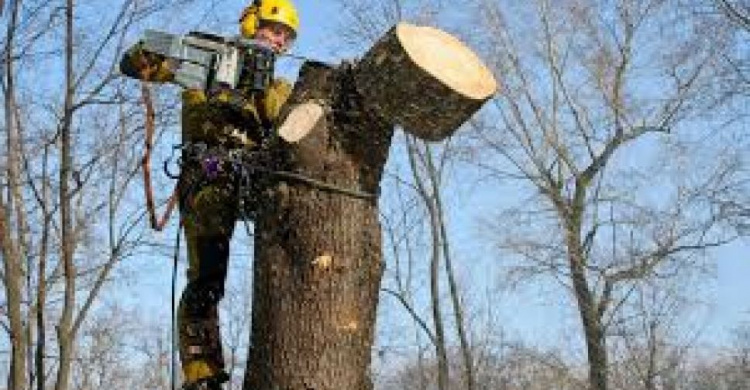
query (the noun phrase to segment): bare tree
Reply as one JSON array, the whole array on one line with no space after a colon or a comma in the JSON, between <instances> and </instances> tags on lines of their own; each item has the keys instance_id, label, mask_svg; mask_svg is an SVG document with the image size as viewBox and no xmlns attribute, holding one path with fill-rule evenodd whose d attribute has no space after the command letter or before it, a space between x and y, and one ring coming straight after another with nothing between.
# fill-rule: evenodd
<instances>
[{"instance_id":1,"label":"bare tree","mask_svg":"<svg viewBox=\"0 0 750 390\"><path fill-rule=\"evenodd\" d=\"M26 361L27 357L26 342L26 333L22 318L22 292L24 288L24 259L27 255L28 229L25 214L26 206L23 201L21 179L22 158L21 153L21 130L18 125L16 106L16 94L15 51L20 1L13 1L10 5L10 16L8 20L3 63L4 73L3 83L5 124L7 147L7 159L3 172L7 179L3 181L3 190L0 194L0 236L4 266L3 279L7 301L7 310L9 323L7 329L11 343L11 367L7 385L10 390L23 390L26 385ZM9 196L5 199L6 190Z\"/></svg>"},{"instance_id":2,"label":"bare tree","mask_svg":"<svg viewBox=\"0 0 750 390\"><path fill-rule=\"evenodd\" d=\"M742 28L750 33L750 5L746 4L741 1L723 0L715 0L718 8L728 19Z\"/></svg>"},{"instance_id":3,"label":"bare tree","mask_svg":"<svg viewBox=\"0 0 750 390\"><path fill-rule=\"evenodd\" d=\"M715 354L702 357L688 367L680 383L680 389L697 390L737 390L747 388L750 383L750 367L748 349L748 325L745 321L734 328L734 343Z\"/></svg>"},{"instance_id":4,"label":"bare tree","mask_svg":"<svg viewBox=\"0 0 750 390\"><path fill-rule=\"evenodd\" d=\"M66 0L65 49L65 86L63 116L61 127L61 157L59 197L61 216L61 258L63 266L64 286L64 304L61 318L57 326L58 350L60 359L55 386L55 390L64 390L68 388L75 333L73 329L73 317L76 303L75 299L76 285L76 269L73 258L76 240L73 232L72 209L72 199L69 184L72 169L71 134L74 93L75 95L73 54L74 46L73 36L74 6L72 0Z\"/></svg>"},{"instance_id":5,"label":"bare tree","mask_svg":"<svg viewBox=\"0 0 750 390\"><path fill-rule=\"evenodd\" d=\"M131 362L133 358L129 345L133 340L138 338L135 332L140 331L134 314L126 312L117 306L105 307L99 312L91 316L92 320L82 328L76 340L77 352L72 365L71 376L71 389L84 390L99 388L126 388L129 384L127 379L136 377L134 371L136 367ZM154 364L154 369L159 368L158 364ZM165 385L160 389L166 389Z\"/></svg>"},{"instance_id":6,"label":"bare tree","mask_svg":"<svg viewBox=\"0 0 750 390\"><path fill-rule=\"evenodd\" d=\"M666 278L698 264L705 250L729 242L735 237L724 228L725 218L709 200L711 192L728 186L737 172L732 163L737 151L725 150L725 159L713 159L697 165L704 167L684 177L685 162L702 156L663 157L657 164L647 165L649 152L661 156L657 140L668 140L695 131L688 123L703 112L697 101L708 96L715 71L715 51L723 46L722 31L714 31L712 41L705 40L702 23L687 19L667 1L624 1L608 3L579 0L559 2L537 1L530 7L503 8L483 2L486 50L495 58L497 72L505 87L495 107L496 123L476 122L481 144L503 160L493 164L493 157L485 156L480 164L501 177L522 179L531 191L519 205L503 214L501 248L517 255L522 269L536 275L551 275L575 296L589 362L589 385L592 390L607 390L609 365L608 330L632 295L628 292L642 281ZM660 193L658 202L649 202L649 191ZM673 164L663 158L682 159ZM674 17L682 21L677 28ZM649 88L658 85L658 93Z\"/></svg>"},{"instance_id":7,"label":"bare tree","mask_svg":"<svg viewBox=\"0 0 750 390\"><path fill-rule=\"evenodd\" d=\"M578 379L575 370L567 364L557 352L552 351L546 352L519 344L508 343L499 345L493 345L490 352L481 357L485 361L476 371L476 388L484 390L544 390L552 388L563 390L572 390L582 388L586 385ZM435 379L438 362L434 359L428 359L424 366L419 366L414 358L403 364L387 376L384 381L383 389L406 390L414 390L428 388L436 388ZM429 378L429 387L420 386L422 371L426 371ZM455 379L450 382L450 388L460 388L463 384ZM453 360L458 362L462 359L457 356Z\"/></svg>"},{"instance_id":8,"label":"bare tree","mask_svg":"<svg viewBox=\"0 0 750 390\"><path fill-rule=\"evenodd\" d=\"M168 324L156 322L147 317L141 326L135 326L133 334L138 335L137 339L130 341L130 349L126 355L134 364L128 365L137 375L128 377L127 381L133 386L157 390L167 390L172 388L172 378L177 373L172 371L171 363L173 349L170 337Z\"/></svg>"},{"instance_id":9,"label":"bare tree","mask_svg":"<svg viewBox=\"0 0 750 390\"><path fill-rule=\"evenodd\" d=\"M429 144L407 137L410 166L419 196L427 209L431 227L432 247L431 271L430 275L434 325L436 336L435 341L439 365L438 376L439 389L447 388L448 361L446 347L446 343L442 328L442 316L440 310L439 276L438 271L439 263L443 262L448 283L455 323L460 344L460 348L463 365L464 384L466 389L473 390L475 386L472 351L469 344L465 321L463 305L460 301L460 292L454 273L454 269L442 198L442 184L444 164L450 153L450 146L445 148L439 162L434 161L433 153ZM422 177L420 172L424 172Z\"/></svg>"},{"instance_id":10,"label":"bare tree","mask_svg":"<svg viewBox=\"0 0 750 390\"><path fill-rule=\"evenodd\" d=\"M395 320L393 315L379 321L379 326L384 336L379 337L378 354L383 366L387 366L394 357L400 358L415 353L416 367L414 385L416 389L426 390L430 382L426 368L425 351L434 348L436 338L425 315L421 313L416 302L421 282L420 275L426 274L418 263L418 255L423 244L419 237L427 236L424 232L424 213L415 211L420 203L411 184L401 178L402 174L392 170L386 172L385 181L389 183L392 201L383 206L381 210L381 219L383 224L384 240L388 249L385 256L392 263L392 267L387 267L384 276L385 280L381 292L385 294L380 313L392 313L389 304L397 305L405 310L407 317L407 322L414 332L403 332L403 321ZM390 369L383 367L383 373L375 375L386 389L392 387L389 373ZM405 351L397 346L406 341L414 344L416 352L409 348ZM396 335L390 337L391 332ZM426 338L428 344L424 345Z\"/></svg>"},{"instance_id":11,"label":"bare tree","mask_svg":"<svg viewBox=\"0 0 750 390\"><path fill-rule=\"evenodd\" d=\"M13 389L48 388L50 377L56 377L55 388L64 389L71 383L71 370L76 360L75 346L77 335L116 266L144 244L143 210L129 199L139 156L139 122L131 119L138 111L133 104L126 104L127 94L119 85L115 69L124 39L135 22L159 9L127 0L101 14L103 19L84 27L76 26L74 19L85 25L87 18L77 18L72 1L62 7L40 1L10 2L18 16L10 19L3 49L3 81L4 113L8 131L7 164L3 164L2 228L4 265L9 268L2 279L5 293L8 297L9 329L20 326L9 333L11 342L23 344L11 360ZM57 343L58 354L49 351L50 339ZM16 323L16 313L25 313L22 323ZM60 35L65 38L65 44L55 41ZM53 70L42 73L39 68Z\"/></svg>"},{"instance_id":12,"label":"bare tree","mask_svg":"<svg viewBox=\"0 0 750 390\"><path fill-rule=\"evenodd\" d=\"M699 280L707 275L696 275L692 277L684 277L674 281L671 285L663 282L648 282L633 287L630 300L624 304L621 310L623 314L619 319L610 325L609 336L612 341L612 383L615 388L652 390L659 389L679 389L679 378L684 375L689 355L697 335L697 330L688 328L686 319L689 309L695 309L696 304L683 296L689 293L679 284L700 285ZM699 291L698 286L689 292Z\"/></svg>"}]
</instances>

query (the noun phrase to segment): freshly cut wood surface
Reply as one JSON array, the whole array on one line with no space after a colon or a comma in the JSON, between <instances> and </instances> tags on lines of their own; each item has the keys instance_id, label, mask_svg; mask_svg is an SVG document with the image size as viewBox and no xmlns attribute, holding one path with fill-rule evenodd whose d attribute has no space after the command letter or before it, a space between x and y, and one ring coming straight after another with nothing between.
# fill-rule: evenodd
<instances>
[{"instance_id":1,"label":"freshly cut wood surface","mask_svg":"<svg viewBox=\"0 0 750 390\"><path fill-rule=\"evenodd\" d=\"M400 125L413 134L426 140L440 140L450 135L473 114L497 91L497 83L492 74L473 51L455 37L436 28L400 23L395 26L368 51L357 66L356 79L357 86L369 107L391 122Z\"/></svg>"},{"instance_id":2,"label":"freshly cut wood surface","mask_svg":"<svg viewBox=\"0 0 750 390\"><path fill-rule=\"evenodd\" d=\"M497 88L497 84L493 76L474 52L469 49L455 37L435 28L402 24L397 26L396 33L403 48L415 64L458 93L472 99L485 99L493 94Z\"/></svg>"},{"instance_id":3,"label":"freshly cut wood surface","mask_svg":"<svg viewBox=\"0 0 750 390\"><path fill-rule=\"evenodd\" d=\"M280 137L286 141L292 143L297 142L310 133L324 115L324 109L322 105L314 102L306 102L293 107L278 130Z\"/></svg>"}]
</instances>

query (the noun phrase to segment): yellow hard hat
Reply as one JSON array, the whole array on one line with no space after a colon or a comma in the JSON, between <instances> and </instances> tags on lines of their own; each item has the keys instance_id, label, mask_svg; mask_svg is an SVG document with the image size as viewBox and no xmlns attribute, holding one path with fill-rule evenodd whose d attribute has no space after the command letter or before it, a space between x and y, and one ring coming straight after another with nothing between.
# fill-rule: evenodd
<instances>
[{"instance_id":1,"label":"yellow hard hat","mask_svg":"<svg viewBox=\"0 0 750 390\"><path fill-rule=\"evenodd\" d=\"M240 19L240 31L243 37L248 38L252 38L258 27L258 23L262 21L268 21L280 23L290 28L296 37L299 27L299 20L296 8L290 0L255 0L253 4L246 8L243 12Z\"/></svg>"}]
</instances>

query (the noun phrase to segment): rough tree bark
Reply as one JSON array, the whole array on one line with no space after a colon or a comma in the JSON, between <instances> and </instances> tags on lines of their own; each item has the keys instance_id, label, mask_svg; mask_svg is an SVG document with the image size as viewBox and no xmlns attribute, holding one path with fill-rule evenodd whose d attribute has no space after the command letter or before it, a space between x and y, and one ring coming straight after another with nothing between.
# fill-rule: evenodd
<instances>
[{"instance_id":1,"label":"rough tree bark","mask_svg":"<svg viewBox=\"0 0 750 390\"><path fill-rule=\"evenodd\" d=\"M65 9L65 86L64 109L60 133L60 157L61 161L59 175L60 183L59 192L61 228L61 251L60 256L63 264L64 286L64 301L61 317L56 328L58 340L59 365L54 386L55 390L67 390L69 387L74 344L72 328L74 319L76 282L76 269L74 261L74 248L75 242L71 199L69 182L71 175L72 162L71 139L74 91L73 36L73 26L74 4L73 0L66 0Z\"/></svg>"},{"instance_id":2,"label":"rough tree bark","mask_svg":"<svg viewBox=\"0 0 750 390\"><path fill-rule=\"evenodd\" d=\"M7 153L7 167L4 167L3 178L4 184L8 186L6 202L4 195L0 193L0 253L4 262L0 281L4 285L6 300L5 304L8 320L7 332L10 340L11 354L9 376L7 380L8 390L23 390L26 385L26 335L24 329L22 292L24 287L25 272L23 262L27 255L25 231L26 224L21 186L21 132L16 121L16 82L14 50L20 5L20 1L14 1L10 6L4 60L3 88L7 150L2 151Z\"/></svg>"},{"instance_id":3,"label":"rough tree bark","mask_svg":"<svg viewBox=\"0 0 750 390\"><path fill-rule=\"evenodd\" d=\"M368 374L379 285L383 266L376 198L364 199L299 183L279 181L268 190L263 211L256 222L255 262L252 339L245 389L371 389ZM308 63L302 69L294 100L319 99L333 104L326 115L300 143L291 147L289 162L291 169L330 184L376 194L392 133L392 126L371 116L356 116L358 107L343 107L344 101L335 101L334 94L349 89L351 71L345 67L338 69ZM369 123L363 127L363 119L370 119Z\"/></svg>"},{"instance_id":4,"label":"rough tree bark","mask_svg":"<svg viewBox=\"0 0 750 390\"><path fill-rule=\"evenodd\" d=\"M446 34L414 26L400 25L393 29L365 55L357 65L345 63L337 67L311 62L304 63L288 106L294 126L310 126L306 129L292 129L285 123L280 131L282 137L295 143L282 145L277 152L285 169L295 173L276 176L265 191L256 221L252 336L244 387L248 390L370 390L373 386L369 373L379 289L383 267L381 235L377 204L378 189L391 141L394 124L400 124L411 133L433 140L447 137L494 93L497 84L488 72L465 72L464 63L446 62L446 58L468 58L465 48ZM445 51L445 56L432 57L416 50L427 46ZM462 71L465 77L453 80L446 72ZM433 115L436 105L440 105L440 115ZM480 77L485 82L465 83ZM310 108L309 103L317 104L323 110ZM295 109L301 107L305 114L297 115ZM301 120L305 115L313 115L313 120ZM477 67L478 59L474 58L469 65ZM315 181L300 179L300 174ZM426 90L430 98L424 99Z\"/></svg>"}]
</instances>

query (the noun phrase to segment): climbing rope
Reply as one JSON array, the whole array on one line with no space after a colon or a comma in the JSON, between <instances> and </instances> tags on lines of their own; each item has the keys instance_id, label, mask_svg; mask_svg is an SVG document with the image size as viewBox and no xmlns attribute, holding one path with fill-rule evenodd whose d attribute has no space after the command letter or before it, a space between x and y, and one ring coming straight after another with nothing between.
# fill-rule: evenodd
<instances>
[{"instance_id":1,"label":"climbing rope","mask_svg":"<svg viewBox=\"0 0 750 390\"><path fill-rule=\"evenodd\" d=\"M141 162L144 180L144 189L145 193L147 210L149 214L149 219L151 227L157 231L162 231L166 224L177 202L178 194L178 185L176 185L167 202L166 209L160 218L158 218L154 199L151 178L150 160L153 147L153 141L155 130L155 111L153 107L153 102L149 88L146 82L141 82L142 99L145 109L145 150Z\"/></svg>"}]
</instances>

